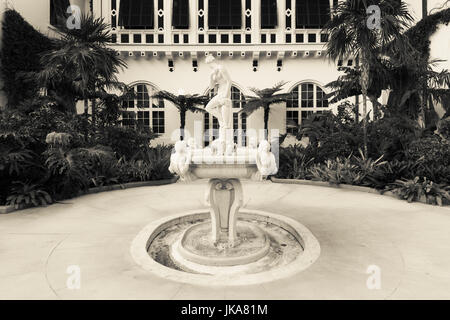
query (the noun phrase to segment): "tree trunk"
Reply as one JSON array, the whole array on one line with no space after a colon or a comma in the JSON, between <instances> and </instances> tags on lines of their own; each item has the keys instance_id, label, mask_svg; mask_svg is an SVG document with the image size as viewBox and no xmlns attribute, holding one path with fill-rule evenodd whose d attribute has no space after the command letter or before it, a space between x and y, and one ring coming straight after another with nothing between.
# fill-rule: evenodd
<instances>
[{"instance_id":1,"label":"tree trunk","mask_svg":"<svg viewBox=\"0 0 450 320\"><path fill-rule=\"evenodd\" d=\"M428 15L427 4L427 0L422 0L422 19L426 17Z\"/></svg>"},{"instance_id":2,"label":"tree trunk","mask_svg":"<svg viewBox=\"0 0 450 320\"><path fill-rule=\"evenodd\" d=\"M84 118L85 140L87 143L88 139L88 117L89 101L86 97L84 100Z\"/></svg>"},{"instance_id":3,"label":"tree trunk","mask_svg":"<svg viewBox=\"0 0 450 320\"><path fill-rule=\"evenodd\" d=\"M264 107L264 125L265 137L267 140L268 136L268 130L269 114L270 108L268 107Z\"/></svg>"},{"instance_id":4,"label":"tree trunk","mask_svg":"<svg viewBox=\"0 0 450 320\"><path fill-rule=\"evenodd\" d=\"M92 123L95 129L96 119L96 100L94 99L93 98L91 102L92 106Z\"/></svg>"},{"instance_id":5,"label":"tree trunk","mask_svg":"<svg viewBox=\"0 0 450 320\"><path fill-rule=\"evenodd\" d=\"M369 79L369 67L367 59L363 58L361 62L362 62L361 75L360 81L362 91L363 105L363 134L364 154L366 158L368 155L368 148L367 143L368 145L367 130L367 95Z\"/></svg>"},{"instance_id":6,"label":"tree trunk","mask_svg":"<svg viewBox=\"0 0 450 320\"><path fill-rule=\"evenodd\" d=\"M379 112L380 114L379 107L380 103L378 101L377 97L373 96L370 96L368 97L372 104L373 110L373 117L374 121L379 119Z\"/></svg>"},{"instance_id":7,"label":"tree trunk","mask_svg":"<svg viewBox=\"0 0 450 320\"><path fill-rule=\"evenodd\" d=\"M423 129L425 129L426 125L426 116L427 102L425 92L425 90L424 90L419 94L420 106L420 107L418 119L419 126Z\"/></svg>"},{"instance_id":8,"label":"tree trunk","mask_svg":"<svg viewBox=\"0 0 450 320\"><path fill-rule=\"evenodd\" d=\"M184 140L185 128L186 115L186 111L180 111L180 140Z\"/></svg>"},{"instance_id":9,"label":"tree trunk","mask_svg":"<svg viewBox=\"0 0 450 320\"><path fill-rule=\"evenodd\" d=\"M425 82L422 87L423 92L420 95L420 109L419 120L419 124L424 130L426 126L426 115L427 103L427 99L426 94L427 86L426 82ZM426 18L428 14L428 8L427 10L428 5L427 0L422 0L422 19Z\"/></svg>"},{"instance_id":10,"label":"tree trunk","mask_svg":"<svg viewBox=\"0 0 450 320\"><path fill-rule=\"evenodd\" d=\"M88 117L89 101L87 98L85 99L84 100L84 114L86 118Z\"/></svg>"},{"instance_id":11,"label":"tree trunk","mask_svg":"<svg viewBox=\"0 0 450 320\"><path fill-rule=\"evenodd\" d=\"M355 123L359 123L359 95L356 95L355 98L355 107L354 109ZM355 64L357 69L359 69L359 56L357 56L355 60Z\"/></svg>"}]
</instances>

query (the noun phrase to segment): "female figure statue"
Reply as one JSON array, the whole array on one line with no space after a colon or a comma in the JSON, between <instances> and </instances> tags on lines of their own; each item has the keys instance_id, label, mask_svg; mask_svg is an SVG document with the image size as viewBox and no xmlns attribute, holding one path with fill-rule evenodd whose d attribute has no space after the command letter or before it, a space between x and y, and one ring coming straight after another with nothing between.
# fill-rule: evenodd
<instances>
[{"instance_id":1,"label":"female figure statue","mask_svg":"<svg viewBox=\"0 0 450 320\"><path fill-rule=\"evenodd\" d=\"M223 129L232 129L232 111L231 90L232 82L226 69L222 66L218 64L213 56L209 55L206 59L206 62L212 70L210 77L210 84L208 90L213 90L216 86L218 87L217 94L208 104L206 107L206 111L218 119L221 131L220 138L223 139L222 132Z\"/></svg>"}]
</instances>

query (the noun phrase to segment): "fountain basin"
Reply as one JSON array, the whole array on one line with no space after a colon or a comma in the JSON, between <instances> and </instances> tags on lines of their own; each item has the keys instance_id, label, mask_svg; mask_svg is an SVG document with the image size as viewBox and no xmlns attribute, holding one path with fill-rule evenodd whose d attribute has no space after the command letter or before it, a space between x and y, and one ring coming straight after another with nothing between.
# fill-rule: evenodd
<instances>
[{"instance_id":1,"label":"fountain basin","mask_svg":"<svg viewBox=\"0 0 450 320\"><path fill-rule=\"evenodd\" d=\"M197 178L200 179L252 179L258 171L256 164L246 163L238 164L240 163L233 163L229 164L225 163L202 163L200 164L191 164L189 168L191 173Z\"/></svg>"},{"instance_id":2,"label":"fountain basin","mask_svg":"<svg viewBox=\"0 0 450 320\"><path fill-rule=\"evenodd\" d=\"M309 230L297 221L287 217L267 212L257 210L241 209L239 215L239 223L242 221L256 224L266 232L270 241L270 250L268 254L257 261L242 265L228 266L213 266L203 265L188 261L184 261L182 256L177 257L178 261L183 261L185 265L179 265L176 259L172 259L170 251L174 244L185 231L199 223L208 223L211 213L206 209L196 210L167 217L151 223L144 228L133 241L130 251L133 258L137 264L151 273L169 280L196 285L209 286L234 286L255 284L273 281L284 278L290 277L308 268L316 261L320 254L320 246L317 240Z\"/></svg>"},{"instance_id":3,"label":"fountain basin","mask_svg":"<svg viewBox=\"0 0 450 320\"><path fill-rule=\"evenodd\" d=\"M231 266L248 264L256 261L267 255L270 249L270 242L265 232L255 225L244 221L238 221L237 229L238 241L235 246L229 246L226 242L215 245L210 241L211 237L211 222L200 223L193 226L186 230L182 236L174 244L171 249L171 255L179 264L183 265L185 260L204 266ZM183 259L176 259L180 257Z\"/></svg>"}]
</instances>

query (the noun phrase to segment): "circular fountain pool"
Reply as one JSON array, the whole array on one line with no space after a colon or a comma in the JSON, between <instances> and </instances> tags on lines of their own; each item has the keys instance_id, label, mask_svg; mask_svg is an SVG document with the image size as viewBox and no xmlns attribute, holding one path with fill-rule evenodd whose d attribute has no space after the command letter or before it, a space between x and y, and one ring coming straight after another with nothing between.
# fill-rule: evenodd
<instances>
[{"instance_id":1,"label":"circular fountain pool","mask_svg":"<svg viewBox=\"0 0 450 320\"><path fill-rule=\"evenodd\" d=\"M164 278L185 283L200 285L214 285L221 286L246 285L272 281L291 276L307 268L314 263L320 254L320 244L308 229L296 221L287 217L266 212L254 210L240 209L237 224L237 237L236 242L232 247L221 241L215 243L211 242L211 215L209 211L198 210L169 217L156 221L146 226L138 235L133 242L131 249L131 253L136 262L145 269Z\"/></svg>"}]
</instances>

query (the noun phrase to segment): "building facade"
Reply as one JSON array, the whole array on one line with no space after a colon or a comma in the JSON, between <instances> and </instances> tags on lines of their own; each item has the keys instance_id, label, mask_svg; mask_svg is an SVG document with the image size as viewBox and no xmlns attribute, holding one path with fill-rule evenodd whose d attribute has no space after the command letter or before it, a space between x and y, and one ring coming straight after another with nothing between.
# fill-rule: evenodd
<instances>
[{"instance_id":1,"label":"building facade","mask_svg":"<svg viewBox=\"0 0 450 320\"><path fill-rule=\"evenodd\" d=\"M234 127L237 131L236 142L245 145L248 139L245 133L249 128L258 130L264 127L262 109L248 117L238 112L243 106L242 97L252 95L250 88L268 88L282 81L287 82L284 91L292 94L290 101L273 106L270 116L269 129L278 129L281 134L291 131L285 126L289 122L300 123L311 114L334 109L323 97L327 92L325 85L339 76L338 65L354 65L352 60L336 62L326 59L324 48L328 36L322 32L322 28L329 18L329 10L337 4L336 0L132 0L11 0L4 2L3 6L17 9L30 24L46 34L54 12L58 6L77 5L85 12L92 12L95 16L104 18L111 26L113 41L112 47L123 57L129 67L119 74L119 80L135 88L136 97L125 102L123 112L123 125L130 125L135 122L148 126L162 136L155 143L170 143L179 136L180 117L176 108L168 102L154 100L151 95L158 90L166 90L173 93L182 92L192 94L215 94L207 91L209 84L209 67L204 63L207 56L212 55L227 69L233 81L232 93L234 117ZM218 126L217 121L207 114L187 113L186 130L192 134L199 131L207 136L205 144L215 137L212 129ZM448 59L450 49L447 30L442 30L434 37L439 39L431 44L433 58ZM417 20L422 17L422 0L408 0L411 11ZM437 7L441 1L429 1L429 9Z\"/></svg>"}]
</instances>

